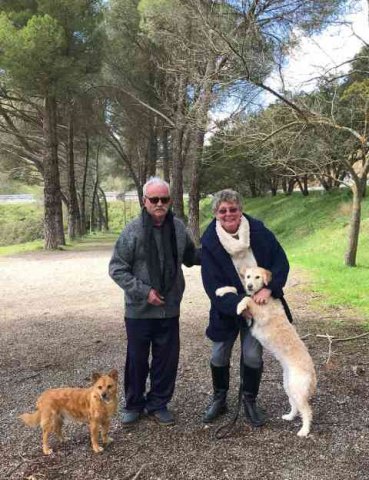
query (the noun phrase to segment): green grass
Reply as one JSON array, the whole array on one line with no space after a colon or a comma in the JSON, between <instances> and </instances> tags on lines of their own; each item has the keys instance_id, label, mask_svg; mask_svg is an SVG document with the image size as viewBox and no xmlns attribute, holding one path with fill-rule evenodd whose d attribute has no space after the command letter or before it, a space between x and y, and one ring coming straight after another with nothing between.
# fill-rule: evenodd
<instances>
[{"instance_id":1,"label":"green grass","mask_svg":"<svg viewBox=\"0 0 369 480\"><path fill-rule=\"evenodd\" d=\"M66 245L60 248L61 250L70 251L76 251L97 248L106 245L113 245L117 238L117 232L97 232L95 233L87 234L86 236L80 239L70 242L67 241ZM43 240L36 240L34 241L20 244L4 246L0 246L0 255L11 255L42 250L43 250Z\"/></svg>"},{"instance_id":2,"label":"green grass","mask_svg":"<svg viewBox=\"0 0 369 480\"><path fill-rule=\"evenodd\" d=\"M36 203L0 204L0 252L8 252L12 253L36 250L40 248L41 243L38 241L43 239L43 207L41 203L35 202ZM121 231L127 221L128 222L138 214L140 210L138 202L132 202L128 201L124 203L120 202L113 202L109 203L109 221L110 231L117 233ZM7 247L14 246L11 248Z\"/></svg>"},{"instance_id":3,"label":"green grass","mask_svg":"<svg viewBox=\"0 0 369 480\"><path fill-rule=\"evenodd\" d=\"M43 210L41 204L34 202L36 203L12 204L0 204L0 246L10 245L29 242L35 240L41 239L43 234Z\"/></svg>"},{"instance_id":4,"label":"green grass","mask_svg":"<svg viewBox=\"0 0 369 480\"><path fill-rule=\"evenodd\" d=\"M0 256L5 255L13 255L21 253L30 252L40 250L44 249L43 248L43 240L34 240L36 241L26 242L21 244L17 244L2 246L0 246Z\"/></svg>"}]
</instances>

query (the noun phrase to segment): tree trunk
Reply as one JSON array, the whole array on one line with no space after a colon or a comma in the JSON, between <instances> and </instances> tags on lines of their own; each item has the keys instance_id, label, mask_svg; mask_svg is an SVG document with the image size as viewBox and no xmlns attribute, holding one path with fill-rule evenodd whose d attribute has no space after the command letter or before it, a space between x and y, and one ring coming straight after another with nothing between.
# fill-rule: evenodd
<instances>
[{"instance_id":1,"label":"tree trunk","mask_svg":"<svg viewBox=\"0 0 369 480\"><path fill-rule=\"evenodd\" d=\"M94 231L96 226L96 219L97 221L96 214L96 205L99 209L100 207L98 198L99 176L99 161L100 147L100 143L97 147L96 158L96 178L94 184L92 196L91 206L90 217L90 232Z\"/></svg>"},{"instance_id":2,"label":"tree trunk","mask_svg":"<svg viewBox=\"0 0 369 480\"><path fill-rule=\"evenodd\" d=\"M172 172L171 193L174 213L181 219L185 218L184 212L183 195L183 150L184 144L183 140L184 132L184 111L186 100L186 90L187 84L183 74L180 74L178 81L178 86L177 88L178 96L176 104L176 108L175 123L176 127L172 132Z\"/></svg>"},{"instance_id":3,"label":"tree trunk","mask_svg":"<svg viewBox=\"0 0 369 480\"><path fill-rule=\"evenodd\" d=\"M362 185L355 182L355 183L352 187L353 196L352 205L351 218L350 222L348 244L347 249L345 254L345 258L344 262L346 266L352 267L356 266L356 259L357 253L361 219L361 212L362 190Z\"/></svg>"},{"instance_id":4,"label":"tree trunk","mask_svg":"<svg viewBox=\"0 0 369 480\"><path fill-rule=\"evenodd\" d=\"M63 220L58 159L57 121L56 100L54 97L47 95L44 100L44 110L43 127L45 143L44 170L44 249L55 249L60 245L65 245L65 241L63 225Z\"/></svg>"},{"instance_id":5,"label":"tree trunk","mask_svg":"<svg viewBox=\"0 0 369 480\"><path fill-rule=\"evenodd\" d=\"M298 185L303 196L307 196L309 195L308 184L308 180L307 175L305 175L304 174L303 179L302 183L299 177L296 177L296 181Z\"/></svg>"},{"instance_id":6,"label":"tree trunk","mask_svg":"<svg viewBox=\"0 0 369 480\"><path fill-rule=\"evenodd\" d=\"M183 173L182 150L183 128L177 128L172 135L173 140L172 151L172 172L171 193L173 204L173 208L174 212L178 218L184 219L183 187Z\"/></svg>"},{"instance_id":7,"label":"tree trunk","mask_svg":"<svg viewBox=\"0 0 369 480\"><path fill-rule=\"evenodd\" d=\"M162 135L162 139L163 159L163 176L165 181L169 183L170 183L170 165L169 146L168 129L164 128Z\"/></svg>"},{"instance_id":8,"label":"tree trunk","mask_svg":"<svg viewBox=\"0 0 369 480\"><path fill-rule=\"evenodd\" d=\"M271 191L272 196L276 196L277 194L279 181L278 177L273 175L269 175L268 178L270 191Z\"/></svg>"},{"instance_id":9,"label":"tree trunk","mask_svg":"<svg viewBox=\"0 0 369 480\"><path fill-rule=\"evenodd\" d=\"M81 219L77 195L75 174L74 151L74 122L72 110L69 113L69 125L67 145L68 182L68 235L70 240L73 240L81 235Z\"/></svg>"},{"instance_id":10,"label":"tree trunk","mask_svg":"<svg viewBox=\"0 0 369 480\"><path fill-rule=\"evenodd\" d=\"M95 212L97 204L97 198L96 200L98 185L98 175L96 175L96 179L94 183L94 188L93 188L91 204L90 215L90 233L92 233L96 228L96 214Z\"/></svg>"},{"instance_id":11,"label":"tree trunk","mask_svg":"<svg viewBox=\"0 0 369 480\"><path fill-rule=\"evenodd\" d=\"M103 200L104 205L104 209L103 220L104 228L107 232L109 229L109 216L108 205L106 197L104 190L100 187L99 186L99 191Z\"/></svg>"},{"instance_id":12,"label":"tree trunk","mask_svg":"<svg viewBox=\"0 0 369 480\"><path fill-rule=\"evenodd\" d=\"M158 154L158 141L157 137L156 118L154 115L151 119L150 131L150 135L148 153L148 169L147 167L148 174L148 178L156 175L157 162Z\"/></svg>"},{"instance_id":13,"label":"tree trunk","mask_svg":"<svg viewBox=\"0 0 369 480\"><path fill-rule=\"evenodd\" d=\"M81 194L81 211L80 215L81 221L81 226L80 231L83 236L86 232L87 223L86 212L86 192L87 178L89 162L89 137L87 132L85 136L86 140L85 145L86 145L85 156L85 163L84 168L82 185Z\"/></svg>"},{"instance_id":14,"label":"tree trunk","mask_svg":"<svg viewBox=\"0 0 369 480\"><path fill-rule=\"evenodd\" d=\"M191 183L189 193L189 215L188 226L196 245L200 245L200 231L199 227L200 215L199 204L200 200L199 183L199 171L203 153L205 132L203 130L199 130L196 134L196 149L192 156L191 173Z\"/></svg>"}]
</instances>

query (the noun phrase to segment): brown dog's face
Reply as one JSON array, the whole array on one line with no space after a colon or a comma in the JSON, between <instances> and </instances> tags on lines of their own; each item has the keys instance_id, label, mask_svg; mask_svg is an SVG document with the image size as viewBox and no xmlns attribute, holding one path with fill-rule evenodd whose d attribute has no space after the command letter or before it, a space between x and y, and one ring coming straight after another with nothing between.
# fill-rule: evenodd
<instances>
[{"instance_id":1,"label":"brown dog's face","mask_svg":"<svg viewBox=\"0 0 369 480\"><path fill-rule=\"evenodd\" d=\"M253 268L247 268L244 273L244 283L245 289L247 294L251 296L260 290L265 286L271 281L272 275L270 271L264 269L259 267Z\"/></svg>"},{"instance_id":2,"label":"brown dog's face","mask_svg":"<svg viewBox=\"0 0 369 480\"><path fill-rule=\"evenodd\" d=\"M108 403L112 400L116 398L117 392L117 388L118 374L117 370L113 370L108 374L94 373L92 377L93 383L93 388L94 392L100 399L106 403Z\"/></svg>"}]
</instances>

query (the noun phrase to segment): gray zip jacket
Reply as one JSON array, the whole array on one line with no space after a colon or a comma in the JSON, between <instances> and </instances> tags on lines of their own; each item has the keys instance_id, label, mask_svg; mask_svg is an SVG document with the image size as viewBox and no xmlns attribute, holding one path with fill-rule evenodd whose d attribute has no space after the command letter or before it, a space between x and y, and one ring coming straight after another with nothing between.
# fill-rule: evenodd
<instances>
[{"instance_id":1,"label":"gray zip jacket","mask_svg":"<svg viewBox=\"0 0 369 480\"><path fill-rule=\"evenodd\" d=\"M182 221L174 217L174 223L176 235L178 256L177 275L173 286L166 296L164 306L154 306L147 302L148 295L151 288L149 274L145 260L143 220L141 215L128 224L121 233L116 243L109 266L109 273L111 277L125 292L125 318L167 318L179 316L180 312L180 306L185 286L184 278L181 266L183 262L188 267L200 264L200 250L196 249L194 244Z\"/></svg>"}]
</instances>

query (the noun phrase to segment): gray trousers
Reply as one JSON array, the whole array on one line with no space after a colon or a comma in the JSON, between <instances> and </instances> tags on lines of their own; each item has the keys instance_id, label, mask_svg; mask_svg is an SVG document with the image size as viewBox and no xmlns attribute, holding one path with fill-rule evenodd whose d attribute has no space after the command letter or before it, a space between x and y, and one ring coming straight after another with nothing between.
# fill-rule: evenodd
<instances>
[{"instance_id":1,"label":"gray trousers","mask_svg":"<svg viewBox=\"0 0 369 480\"><path fill-rule=\"evenodd\" d=\"M262 367L262 361L263 349L260 343L251 334L249 329L247 329L244 334L242 344L243 362L245 366L252 368L257 369ZM238 335L237 333L234 337L226 341L220 342L213 342L212 345L211 364L216 367L223 367L229 365L233 347Z\"/></svg>"}]
</instances>

